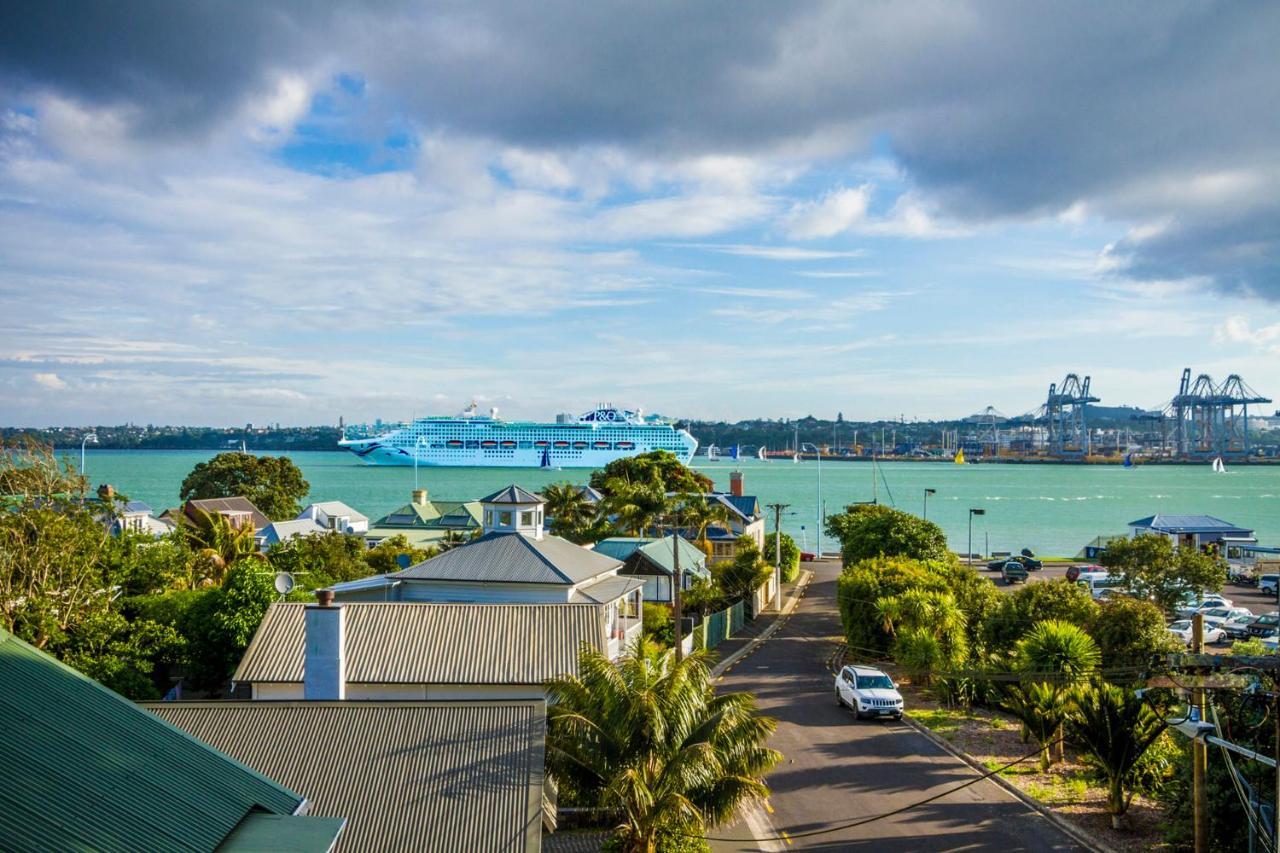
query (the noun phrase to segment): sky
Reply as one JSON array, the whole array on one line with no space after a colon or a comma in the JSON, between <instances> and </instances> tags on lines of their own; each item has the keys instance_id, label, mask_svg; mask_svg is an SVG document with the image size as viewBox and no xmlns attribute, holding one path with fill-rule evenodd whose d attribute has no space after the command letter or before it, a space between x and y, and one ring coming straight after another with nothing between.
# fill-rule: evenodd
<instances>
[{"instance_id":1,"label":"sky","mask_svg":"<svg viewBox=\"0 0 1280 853\"><path fill-rule=\"evenodd\" d=\"M0 424L33 426L112 423L348 423L456 412L472 400L512 417L541 418L607 401L683 418L835 417L854 419L962 417L991 405L1010 416L1033 410L1066 373L1088 374L1103 404L1157 407L1174 394L1183 367L1221 379L1236 372L1261 394L1280 395L1280 4L1261 2L1040 3L1036 2L394 2L0 2Z\"/></svg>"}]
</instances>

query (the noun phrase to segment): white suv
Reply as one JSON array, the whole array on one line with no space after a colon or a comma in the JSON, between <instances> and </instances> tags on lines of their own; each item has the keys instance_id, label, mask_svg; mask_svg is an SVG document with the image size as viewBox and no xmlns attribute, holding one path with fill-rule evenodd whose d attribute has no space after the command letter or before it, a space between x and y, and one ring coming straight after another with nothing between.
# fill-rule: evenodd
<instances>
[{"instance_id":1,"label":"white suv","mask_svg":"<svg viewBox=\"0 0 1280 853\"><path fill-rule=\"evenodd\" d=\"M901 720L903 712L903 699L891 678L880 670L862 666L845 666L835 677L835 691L837 703L855 711L859 719L866 717L890 717Z\"/></svg>"}]
</instances>

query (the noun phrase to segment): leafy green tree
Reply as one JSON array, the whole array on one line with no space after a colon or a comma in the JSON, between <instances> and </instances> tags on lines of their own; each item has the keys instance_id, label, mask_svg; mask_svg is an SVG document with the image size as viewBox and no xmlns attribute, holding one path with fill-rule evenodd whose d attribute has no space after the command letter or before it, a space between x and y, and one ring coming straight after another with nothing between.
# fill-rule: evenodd
<instances>
[{"instance_id":1,"label":"leafy green tree","mask_svg":"<svg viewBox=\"0 0 1280 853\"><path fill-rule=\"evenodd\" d=\"M1009 649L1036 623L1047 620L1059 620L1078 625L1090 625L1097 617L1100 608L1085 588L1064 579L1029 583L1012 593L1001 595L993 611L983 626L984 645L990 651L1004 651Z\"/></svg>"},{"instance_id":2,"label":"leafy green tree","mask_svg":"<svg viewBox=\"0 0 1280 853\"><path fill-rule=\"evenodd\" d=\"M712 547L707 536L708 528L718 524L728 530L729 525L729 512L721 502L706 499L702 494L684 493L675 498L672 508L672 523L687 535L692 534L694 542L708 557L712 557Z\"/></svg>"},{"instance_id":3,"label":"leafy green tree","mask_svg":"<svg viewBox=\"0 0 1280 853\"><path fill-rule=\"evenodd\" d=\"M1067 728L1072 737L1084 746L1090 759L1108 783L1107 811L1111 816L1113 829L1120 829L1133 795L1131 788L1135 770L1145 751L1159 738L1166 727L1163 718L1131 690L1103 683L1081 686L1074 692L1071 711L1067 717Z\"/></svg>"},{"instance_id":4,"label":"leafy green tree","mask_svg":"<svg viewBox=\"0 0 1280 853\"><path fill-rule=\"evenodd\" d=\"M368 550L360 537L335 531L331 531L320 535L298 537L273 545L266 555L273 570L293 574L298 583L310 589L319 589L338 583L366 577L374 573L366 558Z\"/></svg>"},{"instance_id":5,"label":"leafy green tree","mask_svg":"<svg viewBox=\"0 0 1280 853\"><path fill-rule=\"evenodd\" d=\"M240 563L230 568L222 586L208 589L183 613L179 630L188 643L188 660L192 676L198 686L215 690L223 685L233 672L270 604L278 597L273 585L273 574L264 564L254 561Z\"/></svg>"},{"instance_id":6,"label":"leafy green tree","mask_svg":"<svg viewBox=\"0 0 1280 853\"><path fill-rule=\"evenodd\" d=\"M301 510L299 503L309 492L309 483L304 479L300 470L287 456L255 456L244 453L231 452L218 454L210 460L197 464L181 485L180 494L181 500L220 498L244 496L273 520L286 520L295 518Z\"/></svg>"},{"instance_id":7,"label":"leafy green tree","mask_svg":"<svg viewBox=\"0 0 1280 853\"><path fill-rule=\"evenodd\" d=\"M863 560L881 557L904 557L919 560L943 560L950 554L945 536L939 526L911 514L884 505L848 505L845 512L827 517L826 533L840 541L843 565L850 566Z\"/></svg>"},{"instance_id":8,"label":"leafy green tree","mask_svg":"<svg viewBox=\"0 0 1280 853\"><path fill-rule=\"evenodd\" d=\"M938 669L954 669L963 666L968 657L969 651L965 628L965 616L950 592L913 587L899 594L880 598L875 605L883 630L895 638L891 650L895 661L906 667L911 673L913 681L927 686Z\"/></svg>"},{"instance_id":9,"label":"leafy green tree","mask_svg":"<svg viewBox=\"0 0 1280 853\"><path fill-rule=\"evenodd\" d=\"M1040 748L1039 765L1041 772L1047 772L1052 764L1052 748L1056 743L1061 749L1061 731L1070 709L1069 692L1060 685L1043 682L1030 682L1021 684L1002 684L1000 691L1000 707L1022 723L1024 734L1034 737Z\"/></svg>"},{"instance_id":10,"label":"leafy green tree","mask_svg":"<svg viewBox=\"0 0 1280 853\"><path fill-rule=\"evenodd\" d=\"M643 630L645 640L655 643L663 648L671 648L674 644L674 620L671 606L658 602L643 602Z\"/></svg>"},{"instance_id":11,"label":"leafy green tree","mask_svg":"<svg viewBox=\"0 0 1280 853\"><path fill-rule=\"evenodd\" d=\"M585 806L605 809L617 823L616 833L622 850L628 853L653 853L666 837L699 835L732 819L741 805L768 796L763 777L782 757L764 745L776 726L773 720L756 714L754 699L746 693L716 693L704 653L696 653L677 661L672 653L637 647L616 664L597 651L584 649L579 656L579 673L548 681L547 768L563 794Z\"/></svg>"},{"instance_id":12,"label":"leafy green tree","mask_svg":"<svg viewBox=\"0 0 1280 853\"><path fill-rule=\"evenodd\" d=\"M584 493L581 486L568 482L550 484L541 490L541 494L546 502L545 510L547 517L551 519L550 530L552 534L580 544L595 540L587 538L590 532L594 532L598 518L597 507Z\"/></svg>"},{"instance_id":13,"label":"leafy green tree","mask_svg":"<svg viewBox=\"0 0 1280 853\"><path fill-rule=\"evenodd\" d=\"M172 626L148 620L129 621L120 612L104 611L95 614L76 626L65 642L55 651L64 662L127 698L141 700L159 698L162 693L154 679L157 667L176 664L183 658L185 642Z\"/></svg>"},{"instance_id":14,"label":"leafy green tree","mask_svg":"<svg viewBox=\"0 0 1280 853\"><path fill-rule=\"evenodd\" d=\"M1119 597L1102 604L1096 616L1084 627L1098 644L1103 663L1109 668L1140 667L1150 664L1153 656L1178 650L1179 645L1166 629L1166 623L1160 608L1149 601L1128 597Z\"/></svg>"},{"instance_id":15,"label":"leafy green tree","mask_svg":"<svg viewBox=\"0 0 1280 853\"><path fill-rule=\"evenodd\" d=\"M781 570L783 582L793 582L799 574L800 550L797 544L791 536L785 532L767 534L765 540L764 553L770 562L774 561L777 545L775 544L780 534L781 538L780 552L781 556Z\"/></svg>"},{"instance_id":16,"label":"leafy green tree","mask_svg":"<svg viewBox=\"0 0 1280 853\"><path fill-rule=\"evenodd\" d=\"M44 504L59 503L83 497L88 490L88 482L67 459L59 460L52 446L24 436L0 442L0 496L35 498Z\"/></svg>"},{"instance_id":17,"label":"leafy green tree","mask_svg":"<svg viewBox=\"0 0 1280 853\"><path fill-rule=\"evenodd\" d=\"M1188 593L1220 590L1226 581L1226 564L1219 556L1205 554L1193 548L1175 547L1170 538L1157 534L1145 534L1127 539L1119 539L1109 543L1098 560L1113 573L1121 575L1126 586L1149 596L1167 614L1174 614L1182 598Z\"/></svg>"},{"instance_id":18,"label":"leafy green tree","mask_svg":"<svg viewBox=\"0 0 1280 853\"><path fill-rule=\"evenodd\" d=\"M736 540L735 555L732 560L714 565L711 569L714 581L729 602L744 599L762 584L768 581L771 570L753 539L749 536L743 535Z\"/></svg>"},{"instance_id":19,"label":"leafy green tree","mask_svg":"<svg viewBox=\"0 0 1280 853\"><path fill-rule=\"evenodd\" d=\"M848 644L855 652L875 654L888 653L892 639L877 611L877 602L883 598L900 594L913 588L943 592L949 591L946 570L939 563L929 563L905 557L885 557L866 560L845 568L837 580L837 602Z\"/></svg>"},{"instance_id":20,"label":"leafy green tree","mask_svg":"<svg viewBox=\"0 0 1280 853\"><path fill-rule=\"evenodd\" d=\"M53 505L26 500L13 509L0 512L0 626L39 649L58 646L79 623L109 611L113 592L101 566L108 539L101 525L85 510L76 506L57 508Z\"/></svg>"},{"instance_id":21,"label":"leafy green tree","mask_svg":"<svg viewBox=\"0 0 1280 853\"><path fill-rule=\"evenodd\" d=\"M258 550L252 525L237 524L221 513L209 512L197 507L191 513L178 515L179 527L196 558L190 562L191 572L187 582L191 588L208 584L220 584L230 568L240 562L261 562L265 559Z\"/></svg>"},{"instance_id":22,"label":"leafy green tree","mask_svg":"<svg viewBox=\"0 0 1280 853\"><path fill-rule=\"evenodd\" d=\"M694 492L711 492L714 488L713 480L685 465L672 453L663 449L643 454L618 459L593 472L589 484L606 495L619 483L650 483L656 480L660 489L667 493Z\"/></svg>"},{"instance_id":23,"label":"leafy green tree","mask_svg":"<svg viewBox=\"0 0 1280 853\"><path fill-rule=\"evenodd\" d=\"M644 481L631 481L620 479L607 480L608 487L602 508L604 514L613 518L617 526L632 536L640 536L668 517L671 507L661 483L655 479Z\"/></svg>"},{"instance_id":24,"label":"leafy green tree","mask_svg":"<svg viewBox=\"0 0 1280 853\"><path fill-rule=\"evenodd\" d=\"M411 545L405 536L398 534L381 541L375 547L370 549L364 554L364 558L372 574L389 574L402 570L399 557L407 555L409 565L415 565L439 553L433 548L417 548Z\"/></svg>"},{"instance_id":25,"label":"leafy green tree","mask_svg":"<svg viewBox=\"0 0 1280 853\"><path fill-rule=\"evenodd\" d=\"M118 536L108 537L103 557L106 573L115 579L125 596L134 596L159 593L165 590L181 588L190 583L194 555L188 546L184 535L179 530L160 537L125 529Z\"/></svg>"}]
</instances>

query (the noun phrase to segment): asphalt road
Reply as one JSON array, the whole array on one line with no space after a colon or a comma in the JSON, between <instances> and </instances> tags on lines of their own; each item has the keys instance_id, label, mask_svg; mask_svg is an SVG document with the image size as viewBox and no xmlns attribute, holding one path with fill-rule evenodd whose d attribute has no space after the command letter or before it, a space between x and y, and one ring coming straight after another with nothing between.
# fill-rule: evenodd
<instances>
[{"instance_id":1,"label":"asphalt road","mask_svg":"<svg viewBox=\"0 0 1280 853\"><path fill-rule=\"evenodd\" d=\"M986 779L928 804L858 827L807 837L805 833L899 809L979 776L976 772L903 723L855 720L852 713L835 705L833 679L827 663L839 644L841 631L835 604L835 579L840 568L837 560L805 564L816 573L798 610L775 635L723 677L722 689L754 692L762 711L780 721L770 744L784 754L784 761L769 775L771 814L760 809L731 826L716 831L717 837L760 839L755 841L711 841L715 851L880 849L898 851L979 850L1016 851L1075 850L1080 848L1046 819Z\"/></svg>"}]
</instances>

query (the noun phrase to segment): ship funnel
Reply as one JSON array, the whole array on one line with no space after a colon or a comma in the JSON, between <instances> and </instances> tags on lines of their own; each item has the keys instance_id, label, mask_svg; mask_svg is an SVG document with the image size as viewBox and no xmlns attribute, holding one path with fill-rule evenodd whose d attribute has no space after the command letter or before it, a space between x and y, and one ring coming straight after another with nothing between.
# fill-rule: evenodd
<instances>
[{"instance_id":1,"label":"ship funnel","mask_svg":"<svg viewBox=\"0 0 1280 853\"><path fill-rule=\"evenodd\" d=\"M498 414L499 409L496 407L491 407L489 411L491 418L496 418Z\"/></svg>"}]
</instances>

